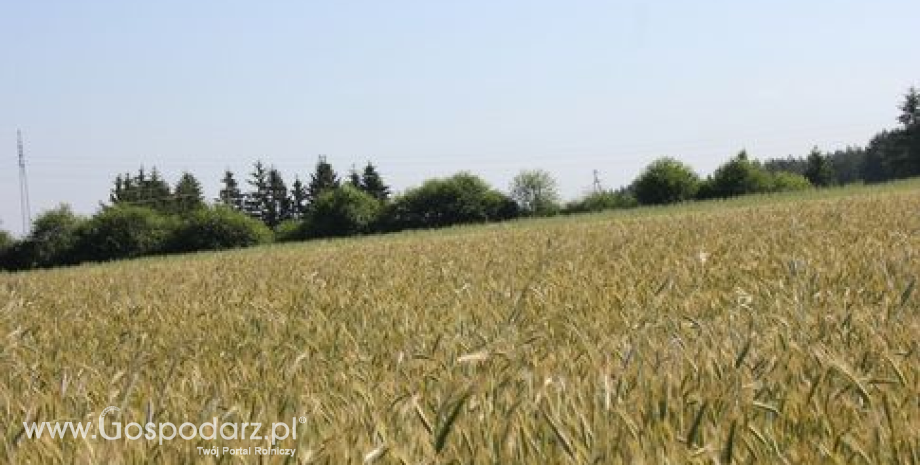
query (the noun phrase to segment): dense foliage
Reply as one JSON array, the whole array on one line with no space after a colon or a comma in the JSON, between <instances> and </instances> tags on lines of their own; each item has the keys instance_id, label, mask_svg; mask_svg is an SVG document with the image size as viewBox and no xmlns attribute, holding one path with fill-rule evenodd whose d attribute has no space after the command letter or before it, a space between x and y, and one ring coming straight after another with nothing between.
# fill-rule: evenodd
<instances>
[{"instance_id":1,"label":"dense foliage","mask_svg":"<svg viewBox=\"0 0 920 465\"><path fill-rule=\"evenodd\" d=\"M326 190L320 194L313 203L307 221L303 223L304 238L338 237L362 234L370 232L378 219L382 206L381 202L367 193L351 185L346 185Z\"/></svg>"},{"instance_id":2,"label":"dense foliage","mask_svg":"<svg viewBox=\"0 0 920 465\"><path fill-rule=\"evenodd\" d=\"M174 219L149 208L130 205L117 205L105 209L85 222L75 232L73 256L75 262L92 261L104 261L125 258L129 258L165 252L167 242L175 226Z\"/></svg>"},{"instance_id":3,"label":"dense foliage","mask_svg":"<svg viewBox=\"0 0 920 465\"><path fill-rule=\"evenodd\" d=\"M56 208L46 211L34 219L31 232L28 237L17 245L20 256L19 259L26 263L28 267L48 267L64 263L70 263L73 259L74 243L77 232L86 221L82 218L75 215L67 205L62 205Z\"/></svg>"},{"instance_id":4,"label":"dense foliage","mask_svg":"<svg viewBox=\"0 0 920 465\"><path fill-rule=\"evenodd\" d=\"M738 155L721 166L709 177L705 181L701 187L699 194L700 198L724 198L771 191L773 186L770 174L756 161L749 158L746 152L742 151Z\"/></svg>"},{"instance_id":5,"label":"dense foliage","mask_svg":"<svg viewBox=\"0 0 920 465\"><path fill-rule=\"evenodd\" d=\"M661 158L651 163L646 169L633 183L632 190L638 201L643 204L653 205L680 202L694 199L699 189L700 181L698 176L688 165L671 158Z\"/></svg>"},{"instance_id":6,"label":"dense foliage","mask_svg":"<svg viewBox=\"0 0 920 465\"><path fill-rule=\"evenodd\" d=\"M272 238L271 230L261 222L233 209L223 206L203 208L191 213L185 221L180 222L170 236L168 246L170 252L188 252L202 250L215 250L245 247L270 242Z\"/></svg>"},{"instance_id":7,"label":"dense foliage","mask_svg":"<svg viewBox=\"0 0 920 465\"><path fill-rule=\"evenodd\" d=\"M518 213L518 205L507 196L493 189L479 177L468 173L459 173L449 178L428 180L419 187L408 191L398 197L388 206L382 225L385 230L394 230L443 227L460 224L499 221L514 218Z\"/></svg>"},{"instance_id":8,"label":"dense foliage","mask_svg":"<svg viewBox=\"0 0 920 465\"><path fill-rule=\"evenodd\" d=\"M564 208L562 213L579 213L598 212L606 210L610 210L630 208L637 206L638 202L633 194L627 189L622 189L617 191L603 190L589 193L581 198L568 203Z\"/></svg>"}]
</instances>

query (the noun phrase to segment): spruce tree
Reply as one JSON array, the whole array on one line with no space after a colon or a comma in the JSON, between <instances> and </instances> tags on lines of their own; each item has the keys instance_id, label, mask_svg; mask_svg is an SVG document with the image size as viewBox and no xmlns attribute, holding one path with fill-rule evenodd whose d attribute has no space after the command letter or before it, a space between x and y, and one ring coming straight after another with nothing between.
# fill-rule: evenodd
<instances>
[{"instance_id":1,"label":"spruce tree","mask_svg":"<svg viewBox=\"0 0 920 465\"><path fill-rule=\"evenodd\" d=\"M172 195L170 187L166 180L163 178L155 166L151 172L150 177L140 185L143 193L142 202L148 207L163 212L169 211L172 202Z\"/></svg>"},{"instance_id":2,"label":"spruce tree","mask_svg":"<svg viewBox=\"0 0 920 465\"><path fill-rule=\"evenodd\" d=\"M236 210L241 211L244 209L245 199L239 187L239 185L232 172L228 168L225 172L221 182L223 186L219 193L219 198L217 199L220 204Z\"/></svg>"},{"instance_id":3,"label":"spruce tree","mask_svg":"<svg viewBox=\"0 0 920 465\"><path fill-rule=\"evenodd\" d=\"M130 175L123 176L120 174L118 174L114 182L114 186L110 193L109 199L111 203L115 204L124 199L128 190L128 185L127 185L130 181Z\"/></svg>"},{"instance_id":4,"label":"spruce tree","mask_svg":"<svg viewBox=\"0 0 920 465\"><path fill-rule=\"evenodd\" d=\"M171 201L171 190L168 184L160 175L155 167L149 176L142 166L134 177L129 174L116 176L115 184L110 194L110 200L112 204L132 204L161 211L168 211Z\"/></svg>"},{"instance_id":5,"label":"spruce tree","mask_svg":"<svg viewBox=\"0 0 920 465\"><path fill-rule=\"evenodd\" d=\"M290 200L291 206L291 216L295 219L301 219L305 217L308 203L308 194L306 187L298 177L295 177L295 181L292 183Z\"/></svg>"},{"instance_id":6,"label":"spruce tree","mask_svg":"<svg viewBox=\"0 0 920 465\"><path fill-rule=\"evenodd\" d=\"M204 201L201 184L190 172L183 172L175 187L173 195L173 211L180 214L186 214L204 206Z\"/></svg>"},{"instance_id":7,"label":"spruce tree","mask_svg":"<svg viewBox=\"0 0 920 465\"><path fill-rule=\"evenodd\" d=\"M364 169L360 185L360 188L373 197L381 201L386 201L389 197L390 193L390 189L383 181L380 175L372 163L368 162Z\"/></svg>"},{"instance_id":8,"label":"spruce tree","mask_svg":"<svg viewBox=\"0 0 920 465\"><path fill-rule=\"evenodd\" d=\"M349 173L348 184L357 189L362 189L363 187L361 177L353 165Z\"/></svg>"},{"instance_id":9,"label":"spruce tree","mask_svg":"<svg viewBox=\"0 0 920 465\"><path fill-rule=\"evenodd\" d=\"M899 108L901 110L901 114L898 119L905 129L909 130L918 128L916 127L920 125L920 91L912 87L904 97L904 101Z\"/></svg>"},{"instance_id":10,"label":"spruce tree","mask_svg":"<svg viewBox=\"0 0 920 465\"><path fill-rule=\"evenodd\" d=\"M268 170L267 180L268 186L267 192L268 196L264 220L269 227L273 228L283 221L291 218L291 211L287 187L280 172L273 167Z\"/></svg>"},{"instance_id":11,"label":"spruce tree","mask_svg":"<svg viewBox=\"0 0 920 465\"><path fill-rule=\"evenodd\" d=\"M920 91L912 87L905 96L904 103L899 107L902 113L899 117L899 121L902 123L903 127L900 144L902 147L900 156L896 155L893 158L897 160L895 163L899 166L899 172L900 176L907 177L920 175Z\"/></svg>"},{"instance_id":12,"label":"spruce tree","mask_svg":"<svg viewBox=\"0 0 920 465\"><path fill-rule=\"evenodd\" d=\"M309 199L312 204L324 191L339 187L339 180L332 166L326 160L325 156L320 156L314 172L311 176L310 183L307 190Z\"/></svg>"},{"instance_id":13,"label":"spruce tree","mask_svg":"<svg viewBox=\"0 0 920 465\"><path fill-rule=\"evenodd\" d=\"M251 217L261 220L265 222L267 215L268 205L270 201L268 178L268 172L264 165L261 161L257 161L253 166L253 170L250 174L250 179L246 181L250 186L250 191L246 194L245 211Z\"/></svg>"}]
</instances>

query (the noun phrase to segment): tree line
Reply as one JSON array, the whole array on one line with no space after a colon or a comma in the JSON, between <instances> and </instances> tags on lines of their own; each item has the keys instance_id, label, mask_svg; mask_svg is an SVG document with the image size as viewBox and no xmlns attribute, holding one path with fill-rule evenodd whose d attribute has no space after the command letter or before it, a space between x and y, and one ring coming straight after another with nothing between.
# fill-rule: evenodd
<instances>
[{"instance_id":1,"label":"tree line","mask_svg":"<svg viewBox=\"0 0 920 465\"><path fill-rule=\"evenodd\" d=\"M897 128L879 132L865 147L851 147L826 154L815 148L806 156L771 159L761 162L741 151L705 178L677 159L665 157L653 161L630 185L614 190L597 189L569 203L562 203L552 175L542 170L523 171L513 179L508 193L501 192L474 174L462 172L446 178L431 179L394 196L375 165L369 162L360 170L353 168L342 178L325 158L320 156L306 182L296 176L289 186L280 171L257 160L242 184L230 170L224 172L217 197L207 201L197 177L185 171L172 186L155 168L117 175L108 200L90 218L77 215L65 204L36 216L28 235L18 240L0 229L0 270L22 270L153 255L245 247L259 244L444 227L461 224L503 221L520 217L578 213L730 197L758 193L793 191L862 182L874 183L920 175L920 93L912 87L902 100Z\"/></svg>"}]
</instances>

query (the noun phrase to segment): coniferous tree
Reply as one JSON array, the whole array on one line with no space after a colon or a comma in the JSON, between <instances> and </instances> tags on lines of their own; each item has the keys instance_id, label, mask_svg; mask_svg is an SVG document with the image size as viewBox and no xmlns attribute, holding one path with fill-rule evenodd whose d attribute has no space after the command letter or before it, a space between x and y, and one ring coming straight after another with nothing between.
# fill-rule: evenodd
<instances>
[{"instance_id":1,"label":"coniferous tree","mask_svg":"<svg viewBox=\"0 0 920 465\"><path fill-rule=\"evenodd\" d=\"M118 175L115 180L115 184L110 194L110 204L134 204L164 212L169 209L171 198L171 189L155 167L149 176L142 166L133 178L130 174Z\"/></svg>"},{"instance_id":2,"label":"coniferous tree","mask_svg":"<svg viewBox=\"0 0 920 465\"><path fill-rule=\"evenodd\" d=\"M166 180L163 178L155 166L151 172L150 177L142 184L143 196L143 200L148 204L147 207L163 212L169 210L172 198L172 195L170 187Z\"/></svg>"},{"instance_id":3,"label":"coniferous tree","mask_svg":"<svg viewBox=\"0 0 920 465\"><path fill-rule=\"evenodd\" d=\"M133 198L133 202L140 202L146 200L146 190L149 182L147 173L142 165L139 169L137 174L132 178L132 189L128 193L128 198Z\"/></svg>"},{"instance_id":4,"label":"coniferous tree","mask_svg":"<svg viewBox=\"0 0 920 465\"><path fill-rule=\"evenodd\" d=\"M901 143L902 147L899 163L902 174L902 176L915 176L920 175L920 91L912 87L905 96L904 103L899 107L902 113L899 117L899 121L902 125L903 134Z\"/></svg>"},{"instance_id":5,"label":"coniferous tree","mask_svg":"<svg viewBox=\"0 0 920 465\"><path fill-rule=\"evenodd\" d=\"M253 170L250 174L250 179L247 181L251 189L246 195L245 212L252 217L266 222L268 206L270 203L270 199L268 177L268 171L261 161L257 161L253 166Z\"/></svg>"},{"instance_id":6,"label":"coniferous tree","mask_svg":"<svg viewBox=\"0 0 920 465\"><path fill-rule=\"evenodd\" d=\"M307 209L308 199L308 194L306 187L298 177L296 177L291 187L290 205L292 218L297 219L301 219L305 217Z\"/></svg>"},{"instance_id":7,"label":"coniferous tree","mask_svg":"<svg viewBox=\"0 0 920 465\"><path fill-rule=\"evenodd\" d=\"M245 198L239 187L239 185L233 174L230 170L226 170L221 182L223 186L219 192L218 203L238 211L243 211L245 203Z\"/></svg>"},{"instance_id":8,"label":"coniferous tree","mask_svg":"<svg viewBox=\"0 0 920 465\"><path fill-rule=\"evenodd\" d=\"M362 184L361 176L360 175L355 168L353 164L349 172L348 184L358 189L362 189L363 185Z\"/></svg>"},{"instance_id":9,"label":"coniferous tree","mask_svg":"<svg viewBox=\"0 0 920 465\"><path fill-rule=\"evenodd\" d=\"M833 183L834 177L831 164L826 156L824 156L815 146L806 159L806 166L804 175L814 186L821 187L829 186Z\"/></svg>"},{"instance_id":10,"label":"coniferous tree","mask_svg":"<svg viewBox=\"0 0 920 465\"><path fill-rule=\"evenodd\" d=\"M187 214L204 206L204 201L201 184L190 172L184 172L178 181L174 190L173 197L173 209L176 213L183 214Z\"/></svg>"},{"instance_id":11,"label":"coniferous tree","mask_svg":"<svg viewBox=\"0 0 920 465\"><path fill-rule=\"evenodd\" d=\"M126 194L130 188L130 183L131 179L129 174L121 175L123 174L118 174L115 180L113 189L110 191L109 200L112 204L125 200Z\"/></svg>"},{"instance_id":12,"label":"coniferous tree","mask_svg":"<svg viewBox=\"0 0 920 465\"><path fill-rule=\"evenodd\" d=\"M920 126L920 91L912 87L904 97L904 101L899 108L902 112L898 119L905 129L909 130L918 126Z\"/></svg>"},{"instance_id":13,"label":"coniferous tree","mask_svg":"<svg viewBox=\"0 0 920 465\"><path fill-rule=\"evenodd\" d=\"M895 173L893 168L890 163L890 154L897 151L897 131L882 131L873 137L870 141L866 149L866 153L860 170L862 179L868 183L873 183L882 182L895 177Z\"/></svg>"},{"instance_id":14,"label":"coniferous tree","mask_svg":"<svg viewBox=\"0 0 920 465\"><path fill-rule=\"evenodd\" d=\"M384 201L388 200L390 193L389 187L383 182L382 178L372 163L368 162L363 171L360 188L377 200Z\"/></svg>"},{"instance_id":15,"label":"coniferous tree","mask_svg":"<svg viewBox=\"0 0 920 465\"><path fill-rule=\"evenodd\" d=\"M862 147L854 146L849 146L844 149L835 151L827 155L829 160L834 177L834 183L842 185L859 181L861 177L860 169L865 160L866 152Z\"/></svg>"},{"instance_id":16,"label":"coniferous tree","mask_svg":"<svg viewBox=\"0 0 920 465\"><path fill-rule=\"evenodd\" d=\"M867 182L878 182L920 175L920 92L912 87L905 96L902 104L898 107L901 112L898 118L901 126L893 130L883 131L875 136L867 147L865 158L862 165L862 177Z\"/></svg>"},{"instance_id":17,"label":"coniferous tree","mask_svg":"<svg viewBox=\"0 0 920 465\"><path fill-rule=\"evenodd\" d=\"M266 208L264 220L267 226L273 228L283 221L291 218L290 202L288 196L288 190L280 172L273 167L268 170L267 180L268 186L268 200L266 204Z\"/></svg>"},{"instance_id":18,"label":"coniferous tree","mask_svg":"<svg viewBox=\"0 0 920 465\"><path fill-rule=\"evenodd\" d=\"M339 187L340 183L338 177L333 168L326 160L325 156L320 156L314 172L311 176L310 183L307 190L309 199L312 204L324 191Z\"/></svg>"}]
</instances>

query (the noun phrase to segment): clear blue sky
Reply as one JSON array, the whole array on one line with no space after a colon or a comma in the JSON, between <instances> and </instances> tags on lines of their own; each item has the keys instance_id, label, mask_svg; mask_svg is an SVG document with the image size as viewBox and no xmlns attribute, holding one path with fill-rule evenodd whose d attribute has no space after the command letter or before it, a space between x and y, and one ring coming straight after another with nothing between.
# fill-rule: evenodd
<instances>
[{"instance_id":1,"label":"clear blue sky","mask_svg":"<svg viewBox=\"0 0 920 465\"><path fill-rule=\"evenodd\" d=\"M907 87L920 84L920 3L915 0L848 1L544 1L540 0L388 1L17 1L1 0L0 43L4 44L0 78L0 228L20 230L15 141L17 127L25 133L34 212L65 202L88 214L106 197L114 174L157 165L172 181L185 169L202 179L209 197L215 196L222 170L229 167L242 176L257 158L281 168L288 177L306 176L322 153L341 171L372 159L395 188L404 189L430 177L471 169L504 190L517 170L542 167L555 175L566 198L590 188L594 168L610 188L629 182L653 157L678 156L704 174L743 147L759 158L805 153L813 144L828 149L863 143L877 130L895 125L896 106Z\"/></svg>"}]
</instances>

